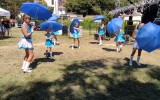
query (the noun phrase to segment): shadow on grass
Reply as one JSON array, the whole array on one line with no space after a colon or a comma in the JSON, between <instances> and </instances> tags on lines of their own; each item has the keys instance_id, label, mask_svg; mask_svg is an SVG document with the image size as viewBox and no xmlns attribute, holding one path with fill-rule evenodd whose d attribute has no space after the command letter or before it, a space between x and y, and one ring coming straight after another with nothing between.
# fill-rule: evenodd
<instances>
[{"instance_id":1,"label":"shadow on grass","mask_svg":"<svg viewBox=\"0 0 160 100\"><path fill-rule=\"evenodd\" d=\"M116 50L115 49L107 48L101 48L104 50L109 52L114 51L115 53Z\"/></svg>"},{"instance_id":2,"label":"shadow on grass","mask_svg":"<svg viewBox=\"0 0 160 100\"><path fill-rule=\"evenodd\" d=\"M105 62L105 60L100 60L99 64L98 65L97 61L86 61L85 63L81 62L82 63L76 63L76 62L70 65L66 66L66 69L64 69L65 74L64 74L62 79L57 79L59 80L54 81L54 86L56 86L57 87L54 93L54 97L59 100L73 99L92 100L125 100L132 99L130 100L141 99L139 100L144 99L157 100L160 96L160 91L156 85L152 83L143 83L137 80L132 76L125 72L121 75L126 75L124 79L120 80L119 80L115 78L119 77L121 72L113 72L109 74L101 73L97 71L100 67L101 68L106 71L106 65L102 62ZM96 68L92 65L93 63L97 62L97 66L95 63ZM113 66L119 66L119 63L118 63ZM69 90L71 91L69 92L65 92Z\"/></svg>"},{"instance_id":3,"label":"shadow on grass","mask_svg":"<svg viewBox=\"0 0 160 100\"><path fill-rule=\"evenodd\" d=\"M45 100L98 100L150 100L158 100L160 97L160 90L157 86L156 84L149 82L141 82L136 79L133 75L129 75L124 72L127 69L115 71L117 70L115 69L109 71L109 69L114 66L119 66L124 65L120 63L119 59L111 58L109 58L105 60L104 59L94 60L87 60L79 62L73 62L72 64L68 65L64 65L64 69L62 69L63 74L61 78L58 79L51 82L44 81L32 82L27 85L31 87L29 88L18 86L17 87L13 85L10 87L6 87L9 89L5 89L4 88L2 89L6 91L0 91L0 93L4 93L0 95L0 97L8 92L9 92L6 98L1 99L14 100ZM113 60L114 64L113 66L111 66L111 67L106 64ZM153 71L153 74L151 69L151 72L152 73L154 77L155 76Z\"/></svg>"},{"instance_id":4,"label":"shadow on grass","mask_svg":"<svg viewBox=\"0 0 160 100\"><path fill-rule=\"evenodd\" d=\"M13 37L10 36L6 36L3 38L0 37L0 40L4 40L12 38L17 38L15 37L11 36Z\"/></svg>"},{"instance_id":5,"label":"shadow on grass","mask_svg":"<svg viewBox=\"0 0 160 100\"><path fill-rule=\"evenodd\" d=\"M91 44L98 44L100 42L88 42Z\"/></svg>"},{"instance_id":6,"label":"shadow on grass","mask_svg":"<svg viewBox=\"0 0 160 100\"><path fill-rule=\"evenodd\" d=\"M150 69L150 71L148 71L148 74L154 79L158 79L156 80L160 81L160 67L158 67Z\"/></svg>"},{"instance_id":7,"label":"shadow on grass","mask_svg":"<svg viewBox=\"0 0 160 100\"><path fill-rule=\"evenodd\" d=\"M43 62L54 62L55 60L54 59L46 58L36 58L38 59L34 59L34 60L30 65L31 68L34 69L40 64Z\"/></svg>"},{"instance_id":8,"label":"shadow on grass","mask_svg":"<svg viewBox=\"0 0 160 100\"><path fill-rule=\"evenodd\" d=\"M130 59L126 57L122 60L125 60L127 62L122 65L130 68L147 68L149 66L146 64L142 64L141 62L141 66L138 66L136 62L136 61L133 60L132 63L134 65L130 66L129 67L129 63ZM116 68L116 67L115 66L115 68Z\"/></svg>"},{"instance_id":9,"label":"shadow on grass","mask_svg":"<svg viewBox=\"0 0 160 100\"><path fill-rule=\"evenodd\" d=\"M63 52L52 52L52 55L59 55L63 54Z\"/></svg>"},{"instance_id":10,"label":"shadow on grass","mask_svg":"<svg viewBox=\"0 0 160 100\"><path fill-rule=\"evenodd\" d=\"M13 86L9 87L6 91L11 92L13 93L9 95L6 99L7 100L48 100L50 99L50 95L51 95L49 91L49 89L52 85L52 83L43 81L39 81L37 82L29 83L28 85L31 87L28 89L25 88L20 86ZM16 90L18 91L13 91Z\"/></svg>"}]
</instances>

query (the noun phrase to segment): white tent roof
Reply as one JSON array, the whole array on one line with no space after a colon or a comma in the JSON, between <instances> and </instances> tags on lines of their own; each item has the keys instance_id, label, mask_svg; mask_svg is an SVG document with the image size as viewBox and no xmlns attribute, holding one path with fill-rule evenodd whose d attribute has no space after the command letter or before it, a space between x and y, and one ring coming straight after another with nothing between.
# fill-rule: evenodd
<instances>
[{"instance_id":1,"label":"white tent roof","mask_svg":"<svg viewBox=\"0 0 160 100\"><path fill-rule=\"evenodd\" d=\"M0 16L10 16L10 12L4 9L0 8Z\"/></svg>"}]
</instances>

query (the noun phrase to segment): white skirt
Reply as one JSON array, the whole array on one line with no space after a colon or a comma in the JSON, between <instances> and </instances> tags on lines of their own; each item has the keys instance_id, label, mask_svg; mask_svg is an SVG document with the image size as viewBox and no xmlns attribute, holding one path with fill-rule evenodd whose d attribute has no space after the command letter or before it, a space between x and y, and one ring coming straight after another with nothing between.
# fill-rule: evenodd
<instances>
[{"instance_id":1,"label":"white skirt","mask_svg":"<svg viewBox=\"0 0 160 100\"><path fill-rule=\"evenodd\" d=\"M28 49L33 50L33 47L31 39L21 39L19 43L18 44L18 49Z\"/></svg>"},{"instance_id":2,"label":"white skirt","mask_svg":"<svg viewBox=\"0 0 160 100\"><path fill-rule=\"evenodd\" d=\"M133 46L133 48L138 49L139 49L139 47L137 41L135 39Z\"/></svg>"}]
</instances>

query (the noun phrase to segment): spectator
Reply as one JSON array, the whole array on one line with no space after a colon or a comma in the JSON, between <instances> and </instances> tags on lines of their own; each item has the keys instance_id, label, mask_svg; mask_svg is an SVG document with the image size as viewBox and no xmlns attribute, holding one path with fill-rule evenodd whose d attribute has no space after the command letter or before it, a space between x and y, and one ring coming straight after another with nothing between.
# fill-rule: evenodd
<instances>
[{"instance_id":1,"label":"spectator","mask_svg":"<svg viewBox=\"0 0 160 100\"><path fill-rule=\"evenodd\" d=\"M4 32L8 31L7 32L9 37L10 25L10 23L8 19L7 20L6 16L2 22L3 27L4 25L5 31Z\"/></svg>"},{"instance_id":2,"label":"spectator","mask_svg":"<svg viewBox=\"0 0 160 100\"><path fill-rule=\"evenodd\" d=\"M1 21L1 17L0 19L0 38L4 38L5 34L4 36L4 29Z\"/></svg>"}]
</instances>

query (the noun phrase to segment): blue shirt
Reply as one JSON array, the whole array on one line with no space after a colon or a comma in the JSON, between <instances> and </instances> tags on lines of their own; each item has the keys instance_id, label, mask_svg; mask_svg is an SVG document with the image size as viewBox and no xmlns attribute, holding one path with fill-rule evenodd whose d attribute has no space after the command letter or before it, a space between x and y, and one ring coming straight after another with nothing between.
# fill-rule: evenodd
<instances>
[{"instance_id":1,"label":"blue shirt","mask_svg":"<svg viewBox=\"0 0 160 100\"><path fill-rule=\"evenodd\" d=\"M31 33L31 28L27 25L25 25L26 29L27 29L27 33ZM25 39L31 39L31 35L27 37L25 37L23 31L22 32L22 38Z\"/></svg>"}]
</instances>

